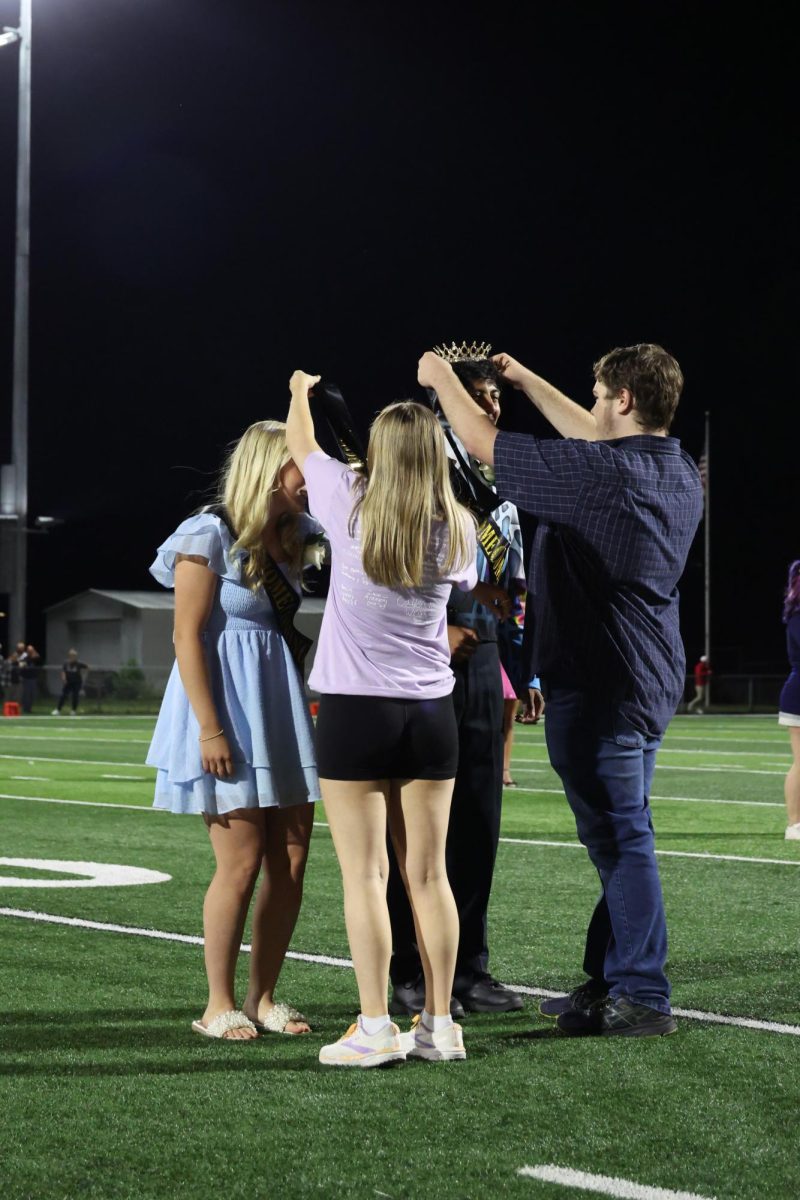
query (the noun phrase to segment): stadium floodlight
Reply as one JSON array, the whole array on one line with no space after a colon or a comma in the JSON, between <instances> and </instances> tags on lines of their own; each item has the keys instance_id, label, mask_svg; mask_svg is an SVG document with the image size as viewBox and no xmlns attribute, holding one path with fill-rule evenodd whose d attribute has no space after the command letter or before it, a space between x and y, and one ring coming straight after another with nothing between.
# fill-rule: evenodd
<instances>
[{"instance_id":1,"label":"stadium floodlight","mask_svg":"<svg viewBox=\"0 0 800 1200\"><path fill-rule=\"evenodd\" d=\"M0 36L0 47L18 43L18 118L13 366L12 425L12 505L17 524L12 534L13 552L13 588L11 592L11 639L17 641L26 639L28 480L28 376L30 153L32 0L20 0L18 28L4 27Z\"/></svg>"}]
</instances>

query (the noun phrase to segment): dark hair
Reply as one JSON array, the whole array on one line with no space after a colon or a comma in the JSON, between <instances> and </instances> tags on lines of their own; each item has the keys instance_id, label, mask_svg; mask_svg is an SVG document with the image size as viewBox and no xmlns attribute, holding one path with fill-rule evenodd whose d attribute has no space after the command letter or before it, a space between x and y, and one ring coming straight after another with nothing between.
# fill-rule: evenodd
<instances>
[{"instance_id":1,"label":"dark hair","mask_svg":"<svg viewBox=\"0 0 800 1200\"><path fill-rule=\"evenodd\" d=\"M495 363L490 360L466 360L453 363L453 370L464 387L469 390L471 384L485 380L494 384L498 389L502 391L502 378L499 370Z\"/></svg>"},{"instance_id":2,"label":"dark hair","mask_svg":"<svg viewBox=\"0 0 800 1200\"><path fill-rule=\"evenodd\" d=\"M800 611L800 558L791 563L789 568L787 584L784 600L783 618L785 624L791 617Z\"/></svg>"},{"instance_id":3,"label":"dark hair","mask_svg":"<svg viewBox=\"0 0 800 1200\"><path fill-rule=\"evenodd\" d=\"M675 358L659 345L645 343L613 349L599 359L593 366L595 380L615 393L626 387L634 398L636 420L644 430L653 431L670 428L684 384L683 374Z\"/></svg>"}]
</instances>

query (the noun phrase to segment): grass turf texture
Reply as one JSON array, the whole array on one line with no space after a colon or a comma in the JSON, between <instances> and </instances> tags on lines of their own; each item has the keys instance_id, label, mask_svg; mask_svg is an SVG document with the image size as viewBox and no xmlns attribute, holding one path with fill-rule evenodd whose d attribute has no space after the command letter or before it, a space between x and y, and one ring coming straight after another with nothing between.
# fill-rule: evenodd
<instances>
[{"instance_id":1,"label":"grass turf texture","mask_svg":"<svg viewBox=\"0 0 800 1200\"><path fill-rule=\"evenodd\" d=\"M385 1072L339 1072L317 1065L318 1046L341 1035L358 1007L354 976L348 969L289 959L279 993L312 1017L310 1038L265 1037L250 1046L205 1041L188 1030L204 1003L204 976L199 946L4 917L0 919L0 1103L0 1176L3 1197L334 1197L565 1197L569 1189L516 1176L518 1166L546 1162L717 1198L786 1198L798 1194L795 1116L800 1098L797 1037L683 1019L677 1036L650 1041L559 1039L530 998L521 1014L467 1017L464 1024L468 1058L464 1064L409 1063ZM800 844L783 842L782 780L789 763L787 738L770 719L689 717L673 721L656 771L653 806L660 850L785 860L793 865L668 856L660 858L671 936L670 972L675 1006L794 1024L798 1022L797 896L800 885ZM201 821L151 812L152 771L142 766L152 720L91 717L0 722L1 854L8 857L116 862L168 872L172 882L138 887L0 889L0 906L198 936L212 859ZM562 991L581 979L582 934L597 892L596 877L583 849L502 842L490 915L494 973L514 983ZM513 764L520 788L504 793L504 838L575 843L574 823L546 758L542 728L517 727ZM295 952L348 957L338 867L321 809L310 855L304 906L292 946ZM0 867L0 873L34 877L35 871ZM41 803L48 798L112 806Z\"/></svg>"}]
</instances>

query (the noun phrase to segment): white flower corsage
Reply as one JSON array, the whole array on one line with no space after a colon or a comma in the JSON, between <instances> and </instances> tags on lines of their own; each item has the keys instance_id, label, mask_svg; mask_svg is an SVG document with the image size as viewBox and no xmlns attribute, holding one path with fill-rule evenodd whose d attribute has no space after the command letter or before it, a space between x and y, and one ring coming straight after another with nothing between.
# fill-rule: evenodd
<instances>
[{"instance_id":1,"label":"white flower corsage","mask_svg":"<svg viewBox=\"0 0 800 1200\"><path fill-rule=\"evenodd\" d=\"M302 560L304 568L311 567L318 569L322 567L325 561L327 548L327 541L324 534L320 533L310 534L305 540Z\"/></svg>"}]
</instances>

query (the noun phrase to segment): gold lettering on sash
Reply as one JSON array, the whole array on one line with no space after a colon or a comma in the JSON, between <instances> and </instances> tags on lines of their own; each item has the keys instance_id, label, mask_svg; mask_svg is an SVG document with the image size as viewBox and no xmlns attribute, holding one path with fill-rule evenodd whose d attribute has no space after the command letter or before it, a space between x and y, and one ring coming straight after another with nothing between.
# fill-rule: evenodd
<instances>
[{"instance_id":1,"label":"gold lettering on sash","mask_svg":"<svg viewBox=\"0 0 800 1200\"><path fill-rule=\"evenodd\" d=\"M499 583L505 568L510 549L510 545L491 518L487 517L479 526L477 532L477 541L485 556L495 582Z\"/></svg>"},{"instance_id":2,"label":"gold lettering on sash","mask_svg":"<svg viewBox=\"0 0 800 1200\"><path fill-rule=\"evenodd\" d=\"M274 608L280 629L296 664L302 673L305 658L313 642L294 626L294 616L299 607L299 598L271 557L266 555L261 576L264 588Z\"/></svg>"},{"instance_id":3,"label":"gold lettering on sash","mask_svg":"<svg viewBox=\"0 0 800 1200\"><path fill-rule=\"evenodd\" d=\"M365 464L362 459L347 441L339 434L337 439L346 459L348 466L359 472L364 472Z\"/></svg>"}]
</instances>

